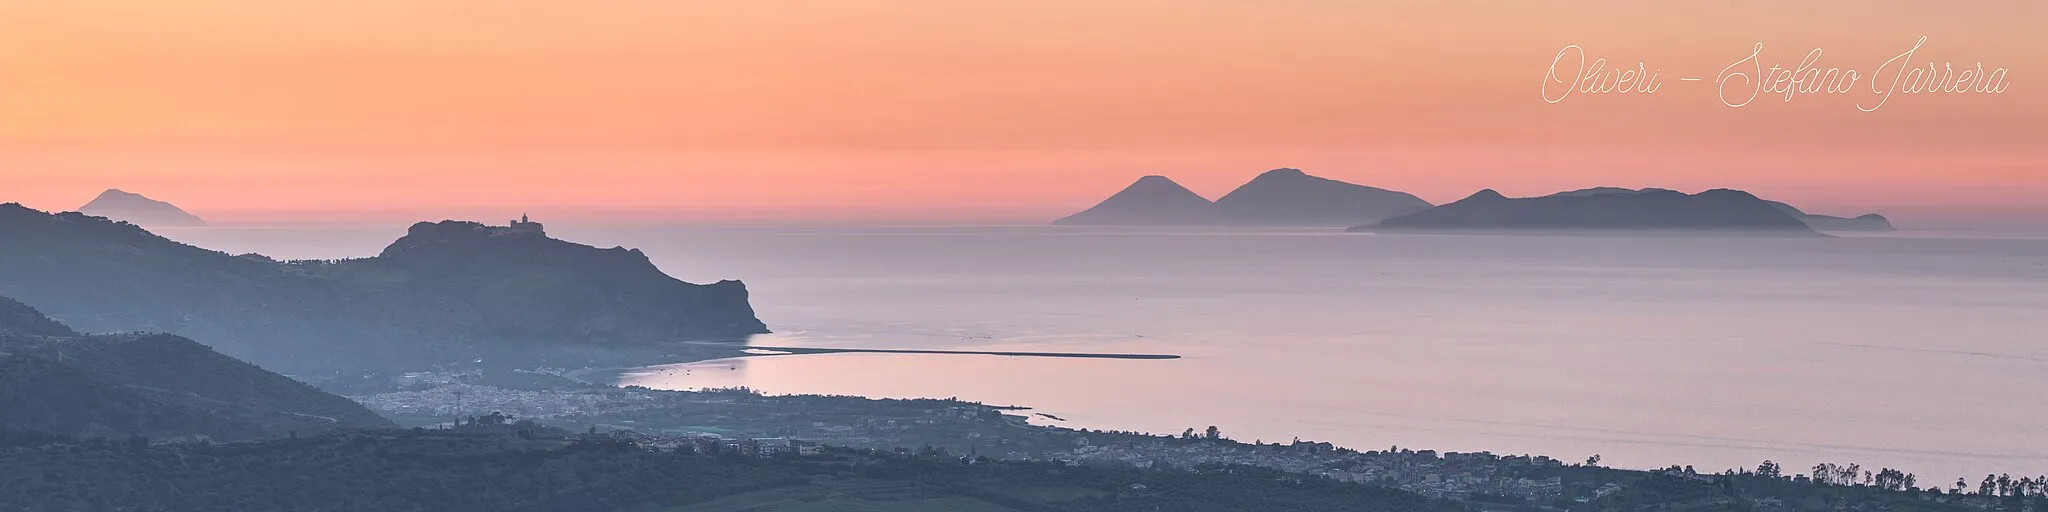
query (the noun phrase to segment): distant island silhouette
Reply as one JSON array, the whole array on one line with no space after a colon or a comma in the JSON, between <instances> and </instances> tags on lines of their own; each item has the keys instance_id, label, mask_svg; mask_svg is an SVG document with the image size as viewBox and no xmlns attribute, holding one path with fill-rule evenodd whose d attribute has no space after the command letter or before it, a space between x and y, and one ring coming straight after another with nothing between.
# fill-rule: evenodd
<instances>
[{"instance_id":1,"label":"distant island silhouette","mask_svg":"<svg viewBox=\"0 0 2048 512\"><path fill-rule=\"evenodd\" d=\"M1729 189L1717 189L1691 194L1662 189L1629 190L1608 187L1564 192L1545 196L1510 199L1489 188L1453 203L1349 229L1358 232L1512 231L1594 231L1609 232L1652 231L1697 234L1727 234L1781 236L1824 236L1796 217L1747 192Z\"/></svg>"},{"instance_id":2,"label":"distant island silhouette","mask_svg":"<svg viewBox=\"0 0 2048 512\"><path fill-rule=\"evenodd\" d=\"M118 189L109 189L75 211L148 227L202 227L207 225L206 221L181 209L175 205Z\"/></svg>"},{"instance_id":3,"label":"distant island silhouette","mask_svg":"<svg viewBox=\"0 0 2048 512\"><path fill-rule=\"evenodd\" d=\"M1264 172L1215 201L1210 201L1164 176L1145 176L1093 207L1053 222L1057 225L1212 225L1334 227L1348 226L1427 209L1431 204L1414 195L1314 176L1293 168L1280 168Z\"/></svg>"},{"instance_id":4,"label":"distant island silhouette","mask_svg":"<svg viewBox=\"0 0 2048 512\"><path fill-rule=\"evenodd\" d=\"M1895 231L1894 227L1884 215L1871 213L1849 218L1808 213L1786 203L1775 201L1767 201L1777 208L1799 219L1815 229L1823 231L1843 231L1884 232Z\"/></svg>"},{"instance_id":5,"label":"distant island silhouette","mask_svg":"<svg viewBox=\"0 0 2048 512\"><path fill-rule=\"evenodd\" d=\"M1055 225L1190 225L1215 224L1221 219L1212 202L1164 176L1148 175L1140 178L1120 191L1091 208L1055 221Z\"/></svg>"},{"instance_id":6,"label":"distant island silhouette","mask_svg":"<svg viewBox=\"0 0 2048 512\"><path fill-rule=\"evenodd\" d=\"M1803 222L1813 229L1823 231L1851 231L1886 232L1895 230L1886 217L1873 213L1851 218L1812 214L1784 202L1765 200L1769 204ZM1596 187L1557 193L1552 195L1573 196L1581 196L1612 193L1668 192L1670 189L1654 188L1633 189L1618 187Z\"/></svg>"},{"instance_id":7,"label":"distant island silhouette","mask_svg":"<svg viewBox=\"0 0 2048 512\"><path fill-rule=\"evenodd\" d=\"M1314 176L1292 167L1266 171L1214 202L1227 223L1253 225L1344 227L1407 214L1430 208L1431 204L1411 194L1383 189Z\"/></svg>"}]
</instances>

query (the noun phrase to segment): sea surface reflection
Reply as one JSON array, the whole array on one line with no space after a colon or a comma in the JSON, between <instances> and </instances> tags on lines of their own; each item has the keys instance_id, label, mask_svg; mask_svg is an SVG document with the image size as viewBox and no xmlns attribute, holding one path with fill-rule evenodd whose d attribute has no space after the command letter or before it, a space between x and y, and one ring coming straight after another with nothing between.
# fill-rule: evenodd
<instances>
[{"instance_id":1,"label":"sea surface reflection","mask_svg":"<svg viewBox=\"0 0 2048 512\"><path fill-rule=\"evenodd\" d=\"M1768 458L1795 469L1826 461L1903 468L1923 475L2034 474L2048 464L2048 345L2048 239L1902 234L1828 239L1730 239L1385 235L1274 231L1164 231L1021 228L639 228L551 226L554 236L595 245L641 247L666 272L692 282L745 279L758 315L779 333L754 340L756 346L897 349L1178 354L1181 360L1131 360L911 354L774 355L646 368L622 378L624 383L679 389L745 386L766 392L945 398L1034 407L1077 427L1169 433L1211 425L1240 440L1314 439L1370 450L1393 445L1451 451L1545 454L1572 461L1598 453L1607 464L1631 467L1749 468ZM377 247L294 247L293 256L374 254ZM262 236L224 237L231 250L263 250Z\"/></svg>"}]
</instances>

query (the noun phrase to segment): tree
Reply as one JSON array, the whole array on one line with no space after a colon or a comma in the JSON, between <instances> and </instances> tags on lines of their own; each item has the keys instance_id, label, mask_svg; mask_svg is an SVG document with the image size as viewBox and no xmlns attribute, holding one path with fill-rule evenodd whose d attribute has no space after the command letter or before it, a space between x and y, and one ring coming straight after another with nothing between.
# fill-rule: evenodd
<instances>
[{"instance_id":1,"label":"tree","mask_svg":"<svg viewBox=\"0 0 2048 512\"><path fill-rule=\"evenodd\" d=\"M1833 484L1839 473L1834 464L1830 463L1818 463L1811 470L1810 476L1816 484L1825 485Z\"/></svg>"},{"instance_id":2,"label":"tree","mask_svg":"<svg viewBox=\"0 0 2048 512\"><path fill-rule=\"evenodd\" d=\"M1883 468L1875 474L1872 480L1875 487L1886 490L1903 491L1912 486L1914 480L1913 476L1902 471L1889 468Z\"/></svg>"},{"instance_id":3,"label":"tree","mask_svg":"<svg viewBox=\"0 0 2048 512\"><path fill-rule=\"evenodd\" d=\"M1204 437L1209 440L1220 440L1222 437L1219 428L1212 425L1205 429Z\"/></svg>"},{"instance_id":4,"label":"tree","mask_svg":"<svg viewBox=\"0 0 2048 512\"><path fill-rule=\"evenodd\" d=\"M1601 456L1597 454L1591 456L1586 460L1585 465L1589 467L1597 467L1601 459Z\"/></svg>"},{"instance_id":5,"label":"tree","mask_svg":"<svg viewBox=\"0 0 2048 512\"><path fill-rule=\"evenodd\" d=\"M1782 473L1782 469L1780 465L1770 460L1764 460L1758 467L1756 474L1765 478L1776 479L1780 478Z\"/></svg>"}]
</instances>

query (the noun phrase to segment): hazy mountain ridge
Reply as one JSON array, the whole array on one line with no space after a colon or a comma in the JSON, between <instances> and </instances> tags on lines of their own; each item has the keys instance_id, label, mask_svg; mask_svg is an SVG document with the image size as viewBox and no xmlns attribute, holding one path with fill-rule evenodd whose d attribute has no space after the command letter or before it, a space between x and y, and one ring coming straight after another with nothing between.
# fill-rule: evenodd
<instances>
[{"instance_id":1,"label":"hazy mountain ridge","mask_svg":"<svg viewBox=\"0 0 2048 512\"><path fill-rule=\"evenodd\" d=\"M110 188L86 204L78 208L78 212L146 226L173 227L198 227L208 225L204 220L170 203L152 199L145 196Z\"/></svg>"},{"instance_id":2,"label":"hazy mountain ridge","mask_svg":"<svg viewBox=\"0 0 2048 512\"><path fill-rule=\"evenodd\" d=\"M1597 188L1526 198L1508 198L1488 188L1458 201L1408 215L1387 219L1377 224L1352 227L1351 231L1538 230L1559 230L1719 232L1787 236L1823 236L1799 220L1747 192L1729 189L1715 189L1693 194L1657 189L1618 193Z\"/></svg>"},{"instance_id":3,"label":"hazy mountain ridge","mask_svg":"<svg viewBox=\"0 0 2048 512\"><path fill-rule=\"evenodd\" d=\"M68 435L115 437L135 435L159 438L201 436L217 439L245 439L340 428L383 428L393 424L354 402L222 354L189 339L161 334L80 336L18 301L0 297L0 370L0 423L19 428Z\"/></svg>"},{"instance_id":4,"label":"hazy mountain ridge","mask_svg":"<svg viewBox=\"0 0 2048 512\"><path fill-rule=\"evenodd\" d=\"M0 277L0 294L16 296L71 325L90 332L174 332L204 340L226 353L272 368L311 373L363 367L398 368L533 352L538 348L582 344L643 344L689 338L734 338L767 331L751 310L744 285L736 281L697 286L667 277L635 250L602 250L548 238L536 223L502 228L462 222L420 223L379 257L331 262L279 262L256 255L232 256L171 241L132 225L77 213L50 214L11 204L0 206Z\"/></svg>"}]
</instances>

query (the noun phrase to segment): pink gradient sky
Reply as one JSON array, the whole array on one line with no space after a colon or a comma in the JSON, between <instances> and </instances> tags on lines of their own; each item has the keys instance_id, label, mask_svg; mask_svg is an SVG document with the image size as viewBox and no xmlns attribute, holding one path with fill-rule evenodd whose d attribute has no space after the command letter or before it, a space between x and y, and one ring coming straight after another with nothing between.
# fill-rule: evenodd
<instances>
[{"instance_id":1,"label":"pink gradient sky","mask_svg":"<svg viewBox=\"0 0 2048 512\"><path fill-rule=\"evenodd\" d=\"M1520 2L1461 0L1387 2L1166 0L663 2L523 0L218 0L203 2L0 0L0 199L52 210L72 209L110 186L169 200L214 221L405 221L436 217L497 218L527 210L550 218L648 218L685 222L1040 222L1088 205L1142 174L1166 174L1213 198L1262 170L1283 166L1449 202L1486 186L1519 196L1597 185L1745 189L1827 213L1885 212L1908 225L1997 217L2048 221L2048 99L2036 77L2048 67L2048 8L2029 0L1995 0L1956 5L1906 1ZM1764 41L1766 61L1793 63L1814 47L1826 49L1824 64L1867 71L1928 36L1919 59L2010 69L2005 94L1902 97L1868 114L1853 107L1863 97L1811 96L1728 109L1704 83L1678 82L1679 76L1711 77ZM1539 81L1558 48L1575 43L1612 60L1661 68L1665 88L1654 95L1541 101Z\"/></svg>"}]
</instances>

